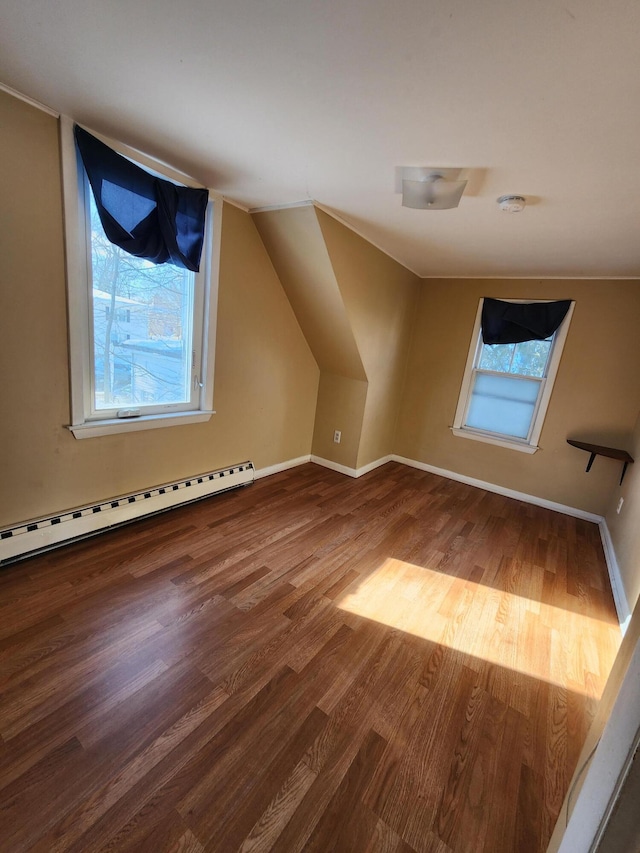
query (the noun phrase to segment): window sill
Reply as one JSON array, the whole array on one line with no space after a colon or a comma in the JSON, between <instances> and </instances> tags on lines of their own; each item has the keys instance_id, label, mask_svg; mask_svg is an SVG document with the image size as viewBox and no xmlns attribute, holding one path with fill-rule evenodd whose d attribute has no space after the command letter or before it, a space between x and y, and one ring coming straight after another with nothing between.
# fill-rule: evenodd
<instances>
[{"instance_id":1,"label":"window sill","mask_svg":"<svg viewBox=\"0 0 640 853\"><path fill-rule=\"evenodd\" d=\"M456 427L452 427L451 429L454 436L462 438L475 440L530 454L536 453L539 448L537 445L531 445L516 441L510 441L509 439L496 437L469 430Z\"/></svg>"},{"instance_id":2,"label":"window sill","mask_svg":"<svg viewBox=\"0 0 640 853\"><path fill-rule=\"evenodd\" d=\"M207 422L215 412L211 411L188 411L184 412L175 412L168 415L160 414L143 416L127 419L120 418L90 421L68 427L76 439L92 438L120 433L130 432Z\"/></svg>"}]
</instances>

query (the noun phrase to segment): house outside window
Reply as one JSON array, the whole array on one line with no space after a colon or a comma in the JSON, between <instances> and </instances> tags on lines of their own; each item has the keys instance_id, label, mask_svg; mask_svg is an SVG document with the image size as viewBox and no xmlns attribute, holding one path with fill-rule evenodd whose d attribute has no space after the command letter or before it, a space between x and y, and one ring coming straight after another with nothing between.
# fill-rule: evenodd
<instances>
[{"instance_id":1,"label":"house outside window","mask_svg":"<svg viewBox=\"0 0 640 853\"><path fill-rule=\"evenodd\" d=\"M469 438L530 453L536 452L540 436L573 310L573 303L557 331L546 339L502 344L485 344L482 339L481 322L483 300L480 301L452 431L458 437Z\"/></svg>"}]
</instances>

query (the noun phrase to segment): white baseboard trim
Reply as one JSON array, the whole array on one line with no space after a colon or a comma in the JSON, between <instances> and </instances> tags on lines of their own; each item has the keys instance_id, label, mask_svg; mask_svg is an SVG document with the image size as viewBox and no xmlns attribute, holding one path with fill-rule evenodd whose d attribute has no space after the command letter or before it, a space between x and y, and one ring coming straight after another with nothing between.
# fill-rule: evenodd
<instances>
[{"instance_id":1,"label":"white baseboard trim","mask_svg":"<svg viewBox=\"0 0 640 853\"><path fill-rule=\"evenodd\" d=\"M305 455L263 468L255 470L254 477L255 479L259 479L265 477L288 470L311 461L311 455Z\"/></svg>"},{"instance_id":2,"label":"white baseboard trim","mask_svg":"<svg viewBox=\"0 0 640 853\"><path fill-rule=\"evenodd\" d=\"M532 495L507 488L499 485L484 481L444 469L396 455L392 455L391 460L450 479L525 502L588 521L598 524L602 521L602 516Z\"/></svg>"},{"instance_id":3,"label":"white baseboard trim","mask_svg":"<svg viewBox=\"0 0 640 853\"><path fill-rule=\"evenodd\" d=\"M314 463L354 478L362 476L394 459L394 457L390 455L383 457L357 469L348 467L332 461L311 454L310 461Z\"/></svg>"},{"instance_id":4,"label":"white baseboard trim","mask_svg":"<svg viewBox=\"0 0 640 853\"><path fill-rule=\"evenodd\" d=\"M380 466L392 461L492 492L598 524L604 520L602 516L573 507L501 486L431 465L394 454L390 454L357 469L351 468L312 454L309 461L354 478L357 478ZM260 476L260 472L256 472L256 477Z\"/></svg>"},{"instance_id":5,"label":"white baseboard trim","mask_svg":"<svg viewBox=\"0 0 640 853\"><path fill-rule=\"evenodd\" d=\"M354 478L358 477L356 469L348 467L312 454L310 458L311 462L321 466Z\"/></svg>"},{"instance_id":6,"label":"white baseboard trim","mask_svg":"<svg viewBox=\"0 0 640 853\"><path fill-rule=\"evenodd\" d=\"M391 461L393 461L392 455L387 455L371 462L366 465L361 467L357 469L356 473L356 477L359 477Z\"/></svg>"},{"instance_id":7,"label":"white baseboard trim","mask_svg":"<svg viewBox=\"0 0 640 853\"><path fill-rule=\"evenodd\" d=\"M609 529L604 517L599 523L600 532L603 548L608 570L612 592L620 626L623 636L626 632L631 618L631 609L624 589L624 585Z\"/></svg>"}]
</instances>

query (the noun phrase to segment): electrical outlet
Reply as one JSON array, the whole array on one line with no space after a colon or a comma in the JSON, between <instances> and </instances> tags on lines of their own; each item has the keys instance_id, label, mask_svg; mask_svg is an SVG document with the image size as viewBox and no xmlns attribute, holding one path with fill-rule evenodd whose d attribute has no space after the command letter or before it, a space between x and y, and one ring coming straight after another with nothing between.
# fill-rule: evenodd
<instances>
[{"instance_id":1,"label":"electrical outlet","mask_svg":"<svg viewBox=\"0 0 640 853\"><path fill-rule=\"evenodd\" d=\"M339 444L341 441L341 431L339 430L335 430L334 433L333 442Z\"/></svg>"},{"instance_id":2,"label":"electrical outlet","mask_svg":"<svg viewBox=\"0 0 640 853\"><path fill-rule=\"evenodd\" d=\"M616 511L617 514L620 514L624 501L624 499L622 496L619 500Z\"/></svg>"}]
</instances>

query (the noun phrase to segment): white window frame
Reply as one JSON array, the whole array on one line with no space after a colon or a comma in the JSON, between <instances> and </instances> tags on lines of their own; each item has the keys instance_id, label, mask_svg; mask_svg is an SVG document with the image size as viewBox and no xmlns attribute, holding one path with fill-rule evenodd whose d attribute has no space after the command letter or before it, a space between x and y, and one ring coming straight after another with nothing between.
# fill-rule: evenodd
<instances>
[{"instance_id":1,"label":"white window frame","mask_svg":"<svg viewBox=\"0 0 640 853\"><path fill-rule=\"evenodd\" d=\"M475 370L474 366L478 352L482 344L481 333L481 321L484 298L480 298L456 411L452 428L453 436L475 440L531 454L535 453L539 448L538 444L551 396L561 357L576 302L572 301L567 313L555 335L545 377L541 379L542 388L538 398L528 438L521 439L464 426L472 390ZM546 302L552 300L539 300L505 299L510 302Z\"/></svg>"},{"instance_id":2,"label":"white window frame","mask_svg":"<svg viewBox=\"0 0 640 853\"><path fill-rule=\"evenodd\" d=\"M201 268L203 277L202 298L194 313L193 346L196 354L192 372L198 379L198 392L190 404L179 412L174 405L163 412L164 407L133 417L107 417L93 410L92 387L92 346L90 288L90 239L85 191L84 168L75 145L72 119L61 115L60 123L67 278L71 407L71 421L69 428L77 439L209 421L215 412L213 407L214 371L223 197L210 191ZM184 185L196 187L202 186L188 176L134 149L91 131L94 135L115 150L150 171Z\"/></svg>"}]
</instances>

